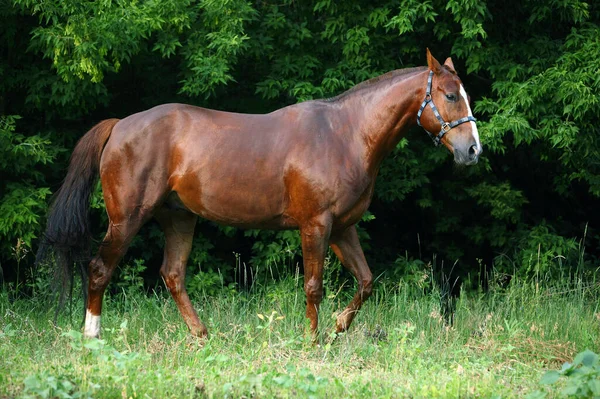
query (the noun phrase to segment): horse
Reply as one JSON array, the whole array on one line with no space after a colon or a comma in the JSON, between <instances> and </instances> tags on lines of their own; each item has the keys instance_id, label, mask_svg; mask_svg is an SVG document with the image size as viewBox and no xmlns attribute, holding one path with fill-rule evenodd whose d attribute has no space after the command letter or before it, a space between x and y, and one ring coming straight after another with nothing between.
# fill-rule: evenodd
<instances>
[{"instance_id":1,"label":"horse","mask_svg":"<svg viewBox=\"0 0 600 399\"><path fill-rule=\"evenodd\" d=\"M108 228L96 255L83 270L86 278L84 337L98 337L104 292L117 265L140 228L154 216L165 234L164 259L159 271L192 335L206 338L208 330L198 317L185 289L185 271L198 216L228 226L258 229L299 229L301 237L307 315L312 334L317 334L319 306L323 296L323 266L328 246L358 281L358 290L346 308L336 318L336 332L345 332L372 291L373 278L358 239L356 224L370 205L381 161L392 151L410 127L421 125L437 145L444 145L452 154L457 165L476 164L482 149L468 97L450 57L441 65L427 49L427 66L396 70L361 83L334 98L307 101L282 108L267 114L244 114L219 111L181 104L165 104L120 119L107 119L97 124L78 141L72 154L65 179L52 200L38 258L54 250L58 270L71 278L80 255L89 250L91 238L88 212L90 196L99 176L108 217Z\"/></svg>"}]
</instances>

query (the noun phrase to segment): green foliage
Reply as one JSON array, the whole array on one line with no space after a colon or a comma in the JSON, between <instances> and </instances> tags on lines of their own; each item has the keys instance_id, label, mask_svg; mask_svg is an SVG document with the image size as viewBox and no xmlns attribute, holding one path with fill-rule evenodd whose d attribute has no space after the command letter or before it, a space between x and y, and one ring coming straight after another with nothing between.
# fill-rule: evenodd
<instances>
[{"instance_id":1,"label":"green foliage","mask_svg":"<svg viewBox=\"0 0 600 399\"><path fill-rule=\"evenodd\" d=\"M512 224L517 223L520 219L523 206L527 201L524 197L522 192L512 189L508 182L496 184L491 184L483 182L475 186L466 190L469 195L476 199L478 205L486 207L490 209L490 213L493 218Z\"/></svg>"},{"instance_id":2,"label":"green foliage","mask_svg":"<svg viewBox=\"0 0 600 399\"><path fill-rule=\"evenodd\" d=\"M19 398L90 398L95 397L102 392L106 392L97 381L101 379L107 382L117 385L131 377L150 358L145 354L124 351L120 352L103 340L95 339L84 339L81 332L71 330L62 334L69 339L71 348L79 355L84 362L89 363L88 375L82 375L71 365L65 368L61 374L53 373L48 370L44 370L38 373L28 375L23 381L23 391ZM121 323L120 334L116 341L120 341L126 338L127 321Z\"/></svg>"},{"instance_id":3,"label":"green foliage","mask_svg":"<svg viewBox=\"0 0 600 399\"><path fill-rule=\"evenodd\" d=\"M66 4L53 0L42 1L16 0L12 2L25 13L30 13L39 17L39 26L32 30L30 49L42 53L44 58L50 59L56 75L45 74L39 77L28 100L41 107L56 105L67 107L75 103L83 103L90 108L96 107L87 97L99 97L104 102L108 94L104 82L106 73L118 73L124 65L147 51L157 52L163 59L182 54L184 60L180 73L183 77L180 92L193 96L214 93L215 88L232 80L230 66L245 47L246 37L243 26L254 18L256 12L248 2L236 0L223 1L205 0L196 3L188 0L152 1L137 2L128 0L89 2L73 2ZM52 96L45 94L51 88Z\"/></svg>"},{"instance_id":4,"label":"green foliage","mask_svg":"<svg viewBox=\"0 0 600 399\"><path fill-rule=\"evenodd\" d=\"M190 295L213 295L220 291L226 286L234 288L235 284L231 282L233 277L228 278L226 282L224 276L231 276L236 265L230 262L225 262L221 259L215 256L212 252L215 246L213 242L206 237L201 235L196 235L194 239L192 249L188 263L186 281L186 286Z\"/></svg>"},{"instance_id":5,"label":"green foliage","mask_svg":"<svg viewBox=\"0 0 600 399\"><path fill-rule=\"evenodd\" d=\"M77 392L77 387L67 378L63 376L54 376L47 373L30 375L24 379L24 391L21 397L22 399L37 398L47 399L54 398L91 398L91 396L85 395L81 395Z\"/></svg>"},{"instance_id":6,"label":"green foliage","mask_svg":"<svg viewBox=\"0 0 600 399\"><path fill-rule=\"evenodd\" d=\"M582 272L585 265L582 264L583 255L581 245L573 238L566 238L557 234L545 221L530 229L519 231L514 234L510 244L514 249L512 254L502 254L496 258L495 267L502 272L530 278L535 277L553 278L560 279L569 275Z\"/></svg>"},{"instance_id":7,"label":"green foliage","mask_svg":"<svg viewBox=\"0 0 600 399\"><path fill-rule=\"evenodd\" d=\"M0 234L10 242L15 242L19 238L23 239L26 245L30 248L32 239L36 237L36 233L40 228L40 220L43 216L46 208L45 198L50 194L49 190L45 188L38 189L31 185L15 183L8 183L5 187L6 193L3 197L0 204L0 211L3 215L0 225Z\"/></svg>"},{"instance_id":8,"label":"green foliage","mask_svg":"<svg viewBox=\"0 0 600 399\"><path fill-rule=\"evenodd\" d=\"M262 276L269 276L278 275L287 267L293 270L295 266L288 264L301 255L301 247L300 234L296 231L270 231L248 230L245 235L257 238L252 248L254 255L252 262L260 269L255 272Z\"/></svg>"},{"instance_id":9,"label":"green foliage","mask_svg":"<svg viewBox=\"0 0 600 399\"><path fill-rule=\"evenodd\" d=\"M564 377L567 381L565 386L559 391L560 398L596 398L600 396L600 363L598 355L589 350L587 350L578 354L572 363L565 363L562 367L560 371L549 371L540 379L540 384L547 385L556 385L558 381ZM540 390L528 395L528 399L546 398L547 394L544 390Z\"/></svg>"},{"instance_id":10,"label":"green foliage","mask_svg":"<svg viewBox=\"0 0 600 399\"><path fill-rule=\"evenodd\" d=\"M29 251L32 245L32 241L37 235L41 229L41 224L47 208L47 199L51 191L45 187L40 187L39 183L43 180L43 174L37 169L42 165L49 163L54 159L58 151L56 147L52 146L49 139L40 135L25 136L16 132L16 123L20 118L16 116L0 116L0 172L4 177L0 183L0 258L0 263L13 255L18 259L24 251ZM15 252L19 248L19 255Z\"/></svg>"},{"instance_id":11,"label":"green foliage","mask_svg":"<svg viewBox=\"0 0 600 399\"><path fill-rule=\"evenodd\" d=\"M131 298L110 294L102 316L102 339L84 339L80 331L80 319L61 316L58 325L52 325L46 299L37 297L9 300L6 294L0 293L0 356L0 396L13 398L28 397L81 397L105 398L125 397L311 397L320 398L409 397L446 398L451 397L520 398L540 388L539 378L547 370L560 369L560 365L579 351L599 346L600 330L596 317L599 291L597 286L553 282L549 285L541 284L537 293L527 282L516 279L504 290L492 290L486 295L465 295L457 302L455 324L445 325L439 311L439 294L434 291L411 291L411 281L398 285L395 280L376 287L372 298L362 308L349 331L341 335L332 334L335 318L354 294L327 296L321 306L321 332L318 345L303 331L304 307L302 279L290 279L255 286L248 292L223 292L194 301L196 309L209 328L210 338L200 341L190 336L176 307L168 295L146 296L144 292L131 293ZM555 398L573 380L579 380L578 387L584 388L597 377L598 362L589 354L572 361L575 372L562 372L558 382L541 388ZM137 306L125 306L128 299Z\"/></svg>"},{"instance_id":12,"label":"green foliage","mask_svg":"<svg viewBox=\"0 0 600 399\"><path fill-rule=\"evenodd\" d=\"M573 27L558 47L555 42L543 43L547 48L543 48L536 61L528 66L518 63L523 61L510 59L505 64L507 79L495 81L492 88L499 97L496 101L485 100L477 104L476 111L491 115L489 122L482 125L482 139L488 141L490 149L506 154L504 137L512 133L514 146L535 144L535 155L543 162L556 159L560 165L553 183L559 193L566 195L572 182L578 180L586 181L593 196L600 196L598 182L600 154L598 150L598 126L594 121L599 117L600 85L597 74L600 63L597 57L589 55L600 53L600 44L597 39L600 29L597 25L586 23L579 28ZM540 44L540 38L533 38L525 46L528 50ZM500 74L492 69L492 76ZM509 54L517 59L516 54Z\"/></svg>"},{"instance_id":13,"label":"green foliage","mask_svg":"<svg viewBox=\"0 0 600 399\"><path fill-rule=\"evenodd\" d=\"M395 267L393 278L394 281L398 281L402 284L407 284L414 287L419 290L422 290L431 288L432 281L430 271L431 265L426 265L422 260L409 258L407 253L404 255L397 258L394 263Z\"/></svg>"},{"instance_id":14,"label":"green foliage","mask_svg":"<svg viewBox=\"0 0 600 399\"><path fill-rule=\"evenodd\" d=\"M39 51L52 60L53 67L64 82L90 79L94 83L99 83L103 80L105 71L117 72L122 62L128 62L140 49L141 41L156 31L190 28L189 16L181 9L181 5L190 2L163 2L153 1L140 3L127 1L74 2L67 4L51 0L39 1L18 0L13 3L38 16L41 25L32 31L32 49Z\"/></svg>"},{"instance_id":15,"label":"green foliage","mask_svg":"<svg viewBox=\"0 0 600 399\"><path fill-rule=\"evenodd\" d=\"M53 290L56 274L53 266L48 262L36 266L32 271L26 282L26 286L32 297L39 298L40 300L44 299L48 301L52 301L56 299L53 296Z\"/></svg>"},{"instance_id":16,"label":"green foliage","mask_svg":"<svg viewBox=\"0 0 600 399\"><path fill-rule=\"evenodd\" d=\"M186 287L189 295L197 297L203 295L207 295L211 296L221 292L224 285L223 275L222 275L215 271L204 271L200 270L200 271L188 273L188 278L186 281ZM233 283L229 286L233 287Z\"/></svg>"},{"instance_id":17,"label":"green foliage","mask_svg":"<svg viewBox=\"0 0 600 399\"><path fill-rule=\"evenodd\" d=\"M305 367L298 368L292 364L286 365L286 372L280 373L273 373L255 374L253 373L245 374L230 382L223 384L222 389L222 395L226 398L240 397L249 395L252 396L255 392L263 390L263 386L272 386L279 390L295 392L299 392L303 396L310 398L324 397L329 389L331 389L330 381L326 378L314 375L311 370Z\"/></svg>"},{"instance_id":18,"label":"green foliage","mask_svg":"<svg viewBox=\"0 0 600 399\"><path fill-rule=\"evenodd\" d=\"M436 155L430 149L425 151L426 157L434 162L420 162L419 157L417 155L420 148L414 148L415 143L409 143L409 139L403 138L400 142L397 147L383 164L380 171L380 178L377 183L376 196L387 203L392 203L398 201L403 201L407 195L422 187L426 186L430 181L428 174L432 172L435 167ZM423 196L418 205L423 208L428 208L433 205L430 198Z\"/></svg>"},{"instance_id":19,"label":"green foliage","mask_svg":"<svg viewBox=\"0 0 600 399\"><path fill-rule=\"evenodd\" d=\"M568 239L552 233L544 223L535 227L528 233L524 243L525 246L521 252L521 258L519 263L522 267L526 267L526 271L530 273L545 273L551 271L551 267L555 260L560 266L563 260L567 260L569 257L572 262L574 256L577 256L578 245L574 239Z\"/></svg>"},{"instance_id":20,"label":"green foliage","mask_svg":"<svg viewBox=\"0 0 600 399\"><path fill-rule=\"evenodd\" d=\"M230 65L235 63L240 54L248 47L247 43L248 37L244 32L244 26L252 21L256 17L256 12L246 0L204 0L199 2L197 13L202 16L194 23L196 30L188 37L183 53L187 69L180 91L191 96L197 96L201 94L208 96L215 93L215 88L220 85L224 85L233 80Z\"/></svg>"},{"instance_id":21,"label":"green foliage","mask_svg":"<svg viewBox=\"0 0 600 399\"><path fill-rule=\"evenodd\" d=\"M124 294L142 291L144 287L144 280L142 275L146 268L144 260L136 259L132 263L128 263L120 267L118 278L115 281L116 286L120 288Z\"/></svg>"},{"instance_id":22,"label":"green foliage","mask_svg":"<svg viewBox=\"0 0 600 399\"><path fill-rule=\"evenodd\" d=\"M3 264L11 261L10 250L20 237L28 247L33 244L50 195L64 175L68 153L59 153L59 147L72 148L76 139L99 119L115 116L122 117L164 102L186 102L230 111L263 113L300 101L334 96L366 79L391 70L424 64L426 46L439 58L450 55L472 99L485 154L478 165L463 171L454 169L446 151L433 147L421 130L410 132L382 164L371 210L378 222L363 225L360 236L364 246L373 248L366 253L376 275L387 270L394 276L417 268L397 259L400 252L427 265L433 255L457 266L458 274L478 273L481 264L524 275L539 273L555 275L582 265L597 266L598 251L590 251L581 263L575 243L590 248L599 248L597 201L600 196L600 96L600 11L593 3L579 0L555 0L543 2L455 0L309 1L251 2L244 0L95 1L13 0L0 6L0 116L0 171L10 176L0 183L0 232ZM299 236L292 232L237 232L220 228L216 237L197 235L190 261L188 280L197 293L233 283L237 269L221 248L220 237L237 237L243 244L242 262L249 262L259 278L295 269L300 253ZM145 260L150 272L159 269L148 262L161 263L160 232L154 226L133 242L131 255ZM99 227L106 221L99 189L92 198L93 217ZM15 134L15 120L5 115L23 115L18 125L23 134ZM417 234L424 238L422 248L409 244ZM591 233L582 238L585 224Z\"/></svg>"}]
</instances>

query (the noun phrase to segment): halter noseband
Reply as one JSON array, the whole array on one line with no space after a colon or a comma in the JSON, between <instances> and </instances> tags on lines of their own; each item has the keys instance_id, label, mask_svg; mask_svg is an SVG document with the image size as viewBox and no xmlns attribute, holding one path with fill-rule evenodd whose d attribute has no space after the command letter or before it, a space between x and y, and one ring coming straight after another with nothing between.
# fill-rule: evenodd
<instances>
[{"instance_id":1,"label":"halter noseband","mask_svg":"<svg viewBox=\"0 0 600 399\"><path fill-rule=\"evenodd\" d=\"M423 128L433 141L437 147L441 142L442 137L453 128L463 123L471 121L476 123L476 119L472 116L467 116L457 120L449 122L445 122L441 116L434 103L431 95L432 83L434 72L430 70L429 74L425 98L422 103L417 115L417 124L422 127L420 120L422 114L427 105L429 104L434 114L440 123L441 125L441 129L437 136Z\"/></svg>"}]
</instances>

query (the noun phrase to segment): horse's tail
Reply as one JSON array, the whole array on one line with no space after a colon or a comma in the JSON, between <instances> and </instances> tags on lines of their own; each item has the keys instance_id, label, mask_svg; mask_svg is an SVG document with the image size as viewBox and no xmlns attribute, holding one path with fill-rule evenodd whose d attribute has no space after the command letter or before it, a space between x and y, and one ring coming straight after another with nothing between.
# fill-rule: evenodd
<instances>
[{"instance_id":1,"label":"horse's tail","mask_svg":"<svg viewBox=\"0 0 600 399\"><path fill-rule=\"evenodd\" d=\"M57 311L63 307L67 292L72 289L73 278L76 264L82 281L84 298L87 302L86 288L87 278L86 264L90 257L90 245L92 236L90 231L89 212L90 196L94 189L98 177L101 156L105 145L118 119L108 119L97 124L79 140L71 156L68 171L62 185L56 193L51 203L45 232L41 239L41 243L36 256L36 264L43 262L53 252L56 264L54 284L59 296L59 305Z\"/></svg>"}]
</instances>

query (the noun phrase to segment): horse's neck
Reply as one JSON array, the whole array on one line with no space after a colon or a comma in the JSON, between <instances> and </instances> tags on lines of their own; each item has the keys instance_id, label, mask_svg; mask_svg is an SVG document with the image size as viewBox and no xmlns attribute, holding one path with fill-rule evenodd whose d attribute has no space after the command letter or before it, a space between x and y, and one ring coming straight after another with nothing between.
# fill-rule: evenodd
<instances>
[{"instance_id":1,"label":"horse's neck","mask_svg":"<svg viewBox=\"0 0 600 399\"><path fill-rule=\"evenodd\" d=\"M400 76L391 81L377 83L361 92L353 93L352 98L348 99L356 110L361 110L356 113L355 133L358 137L357 145L363 146L362 151L367 169L372 174L377 174L382 161L396 146L408 129L416 124L417 113L425 93L426 71L422 71Z\"/></svg>"}]
</instances>

